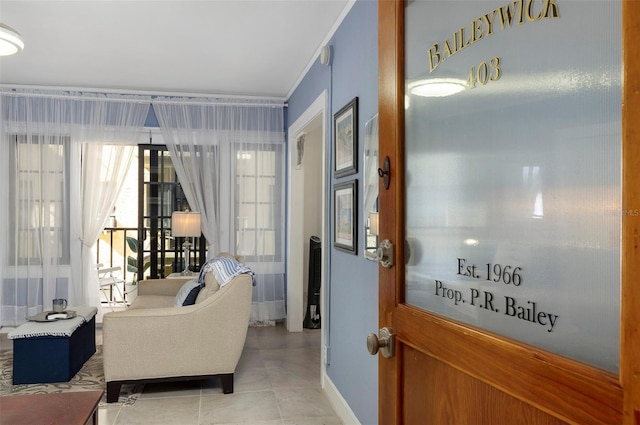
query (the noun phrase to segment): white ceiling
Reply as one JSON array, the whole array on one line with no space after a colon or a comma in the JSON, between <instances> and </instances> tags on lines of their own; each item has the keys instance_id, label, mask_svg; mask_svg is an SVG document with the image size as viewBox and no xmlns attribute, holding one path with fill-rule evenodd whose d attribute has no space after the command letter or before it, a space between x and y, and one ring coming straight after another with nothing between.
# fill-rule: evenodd
<instances>
[{"instance_id":1,"label":"white ceiling","mask_svg":"<svg viewBox=\"0 0 640 425\"><path fill-rule=\"evenodd\" d=\"M56 86L60 87L189 94L241 95L285 98L290 94L352 4L353 0L138 0L80 0L70 1L48 0L0 0L0 21L18 31L24 39L25 49L16 55L0 58L0 83L14 85Z\"/></svg>"}]
</instances>

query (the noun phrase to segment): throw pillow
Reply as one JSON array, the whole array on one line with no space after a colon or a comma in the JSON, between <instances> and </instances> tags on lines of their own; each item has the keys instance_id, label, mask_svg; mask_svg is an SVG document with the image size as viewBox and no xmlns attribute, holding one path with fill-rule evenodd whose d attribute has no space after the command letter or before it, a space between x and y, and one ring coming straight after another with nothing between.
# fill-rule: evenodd
<instances>
[{"instance_id":1,"label":"throw pillow","mask_svg":"<svg viewBox=\"0 0 640 425\"><path fill-rule=\"evenodd\" d=\"M199 292L202 287L198 281L198 279L193 279L186 282L181 288L178 292L174 301L174 306L181 306L190 305L194 304L196 299Z\"/></svg>"}]
</instances>

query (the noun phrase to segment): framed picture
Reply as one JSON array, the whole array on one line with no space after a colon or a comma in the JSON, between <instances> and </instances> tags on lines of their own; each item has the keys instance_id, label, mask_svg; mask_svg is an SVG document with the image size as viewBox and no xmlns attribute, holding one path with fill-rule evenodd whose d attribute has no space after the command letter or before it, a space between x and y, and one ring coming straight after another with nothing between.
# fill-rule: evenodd
<instances>
[{"instance_id":1,"label":"framed picture","mask_svg":"<svg viewBox=\"0 0 640 425\"><path fill-rule=\"evenodd\" d=\"M357 172L358 154L357 150L358 144L358 98L356 97L334 115L334 173L336 178L353 174Z\"/></svg>"},{"instance_id":2,"label":"framed picture","mask_svg":"<svg viewBox=\"0 0 640 425\"><path fill-rule=\"evenodd\" d=\"M334 248L351 253L355 255L357 251L357 180L354 180L334 185Z\"/></svg>"}]
</instances>

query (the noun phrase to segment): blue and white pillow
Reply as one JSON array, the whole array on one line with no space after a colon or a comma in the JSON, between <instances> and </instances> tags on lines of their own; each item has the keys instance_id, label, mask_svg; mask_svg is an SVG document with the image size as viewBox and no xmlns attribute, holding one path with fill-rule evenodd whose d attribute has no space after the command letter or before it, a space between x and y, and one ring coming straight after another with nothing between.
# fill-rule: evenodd
<instances>
[{"instance_id":1,"label":"blue and white pillow","mask_svg":"<svg viewBox=\"0 0 640 425\"><path fill-rule=\"evenodd\" d=\"M185 306L194 304L198 294L204 285L201 285L197 279L193 279L186 282L181 288L178 292L174 301L174 306Z\"/></svg>"}]
</instances>

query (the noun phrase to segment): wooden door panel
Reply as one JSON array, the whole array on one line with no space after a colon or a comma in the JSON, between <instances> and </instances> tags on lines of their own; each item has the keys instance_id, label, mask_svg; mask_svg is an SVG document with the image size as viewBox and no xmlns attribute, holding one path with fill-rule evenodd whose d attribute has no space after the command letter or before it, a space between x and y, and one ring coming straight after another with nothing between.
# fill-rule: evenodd
<instances>
[{"instance_id":1,"label":"wooden door panel","mask_svg":"<svg viewBox=\"0 0 640 425\"><path fill-rule=\"evenodd\" d=\"M409 424L426 423L425 419L429 417L428 424L475 424L488 423L496 425L528 424L551 425L564 424L565 422L555 418L448 365L406 345L402 350L402 361L406 371L410 371L403 376L404 408L403 415L404 423Z\"/></svg>"},{"instance_id":2,"label":"wooden door panel","mask_svg":"<svg viewBox=\"0 0 640 425\"><path fill-rule=\"evenodd\" d=\"M622 391L617 376L525 344L514 341L401 304L396 311L397 340L403 344L410 346L447 365L481 381L494 388L546 411L552 411L555 416L574 423L620 423L622 416ZM411 370L403 363L402 371Z\"/></svg>"}]
</instances>

